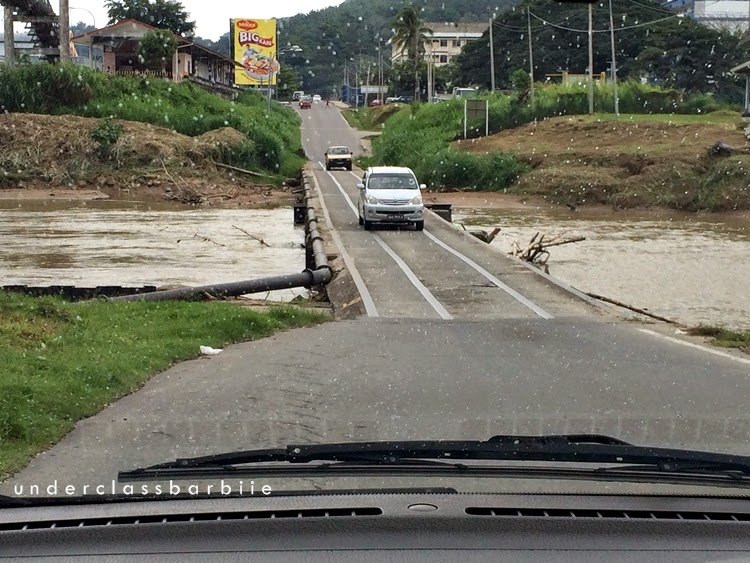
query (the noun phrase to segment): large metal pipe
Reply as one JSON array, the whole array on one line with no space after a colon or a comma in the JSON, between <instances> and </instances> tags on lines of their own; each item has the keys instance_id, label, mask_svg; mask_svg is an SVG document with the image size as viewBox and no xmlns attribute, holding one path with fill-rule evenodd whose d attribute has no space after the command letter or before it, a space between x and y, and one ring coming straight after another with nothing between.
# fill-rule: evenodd
<instances>
[{"instance_id":1,"label":"large metal pipe","mask_svg":"<svg viewBox=\"0 0 750 563\"><path fill-rule=\"evenodd\" d=\"M234 297L242 295L298 287L310 287L327 284L331 279L331 270L327 268L323 268L316 270L305 270L300 273L242 281L155 292L146 293L116 297L109 299L114 302L123 301L149 301L172 300L185 300L202 297L206 295L213 297Z\"/></svg>"},{"instance_id":2,"label":"large metal pipe","mask_svg":"<svg viewBox=\"0 0 750 563\"><path fill-rule=\"evenodd\" d=\"M207 296L216 297L234 297L242 295L298 287L311 287L328 284L333 276L318 227L313 201L312 191L306 177L303 182L304 190L304 199L307 210L306 220L306 244L311 249L314 262L314 268L309 268L300 273L257 279L187 288L130 295L111 298L110 301L142 301L177 300L193 299Z\"/></svg>"}]
</instances>

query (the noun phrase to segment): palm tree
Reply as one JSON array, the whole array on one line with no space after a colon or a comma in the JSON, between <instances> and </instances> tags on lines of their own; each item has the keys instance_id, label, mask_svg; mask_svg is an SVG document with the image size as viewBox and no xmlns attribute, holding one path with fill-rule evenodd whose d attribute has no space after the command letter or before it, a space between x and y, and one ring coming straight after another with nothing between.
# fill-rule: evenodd
<instances>
[{"instance_id":1,"label":"palm tree","mask_svg":"<svg viewBox=\"0 0 750 563\"><path fill-rule=\"evenodd\" d=\"M432 35L432 30L424 26L422 21L419 16L418 8L413 5L402 8L393 23L395 33L393 38L393 42L396 47L400 49L401 54L407 53L407 59L413 62L415 81L415 99L419 99L420 91L419 78L420 72L420 63L424 57L425 49L425 43L428 39L428 35Z\"/></svg>"}]
</instances>

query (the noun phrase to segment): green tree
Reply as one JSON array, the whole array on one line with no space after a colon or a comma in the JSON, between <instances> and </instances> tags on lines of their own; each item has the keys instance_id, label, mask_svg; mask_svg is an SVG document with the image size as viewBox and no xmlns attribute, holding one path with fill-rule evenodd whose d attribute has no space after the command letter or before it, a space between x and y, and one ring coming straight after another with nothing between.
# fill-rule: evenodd
<instances>
[{"instance_id":1,"label":"green tree","mask_svg":"<svg viewBox=\"0 0 750 563\"><path fill-rule=\"evenodd\" d=\"M87 33L96 29L95 27L91 25L81 21L71 26L70 29L74 36L83 35L81 34Z\"/></svg>"},{"instance_id":2,"label":"green tree","mask_svg":"<svg viewBox=\"0 0 750 563\"><path fill-rule=\"evenodd\" d=\"M750 59L750 44L741 44L739 37L704 26L691 19L672 16L652 0L641 0L642 7L629 0L612 0L615 28L615 47L619 79L639 79L643 76L652 82L687 91L711 92L727 100L741 99L741 89L729 71L733 66ZM495 71L499 87L512 88L512 75L516 69L529 67L526 6L532 11L531 36L534 53L534 79L541 82L547 74L555 74L565 70L575 73L584 73L588 65L588 8L587 4L552 2L545 0L525 0L520 7L502 13L496 18L494 32ZM468 44L458 56L461 84L490 85L489 38L486 32L483 37ZM608 3L593 4L593 29L602 31L594 34L594 73L600 73L609 70L611 56Z\"/></svg>"},{"instance_id":3,"label":"green tree","mask_svg":"<svg viewBox=\"0 0 750 563\"><path fill-rule=\"evenodd\" d=\"M288 64L282 64L277 78L279 94L282 98L290 98L293 92L300 88L301 78L299 74L295 68Z\"/></svg>"},{"instance_id":4,"label":"green tree","mask_svg":"<svg viewBox=\"0 0 750 563\"><path fill-rule=\"evenodd\" d=\"M531 81L530 75L525 70L521 69L516 69L511 75L511 83L514 90L518 93L523 93L530 89Z\"/></svg>"},{"instance_id":5,"label":"green tree","mask_svg":"<svg viewBox=\"0 0 750 563\"><path fill-rule=\"evenodd\" d=\"M137 54L139 61L150 70L158 70L165 71L169 62L171 62L178 46L177 40L173 33L167 30L158 29L147 32L139 43Z\"/></svg>"},{"instance_id":6,"label":"green tree","mask_svg":"<svg viewBox=\"0 0 750 563\"><path fill-rule=\"evenodd\" d=\"M176 0L106 0L104 5L107 9L110 25L131 18L161 29L167 29L178 35L192 34L195 28L195 21L189 21L189 15L182 3Z\"/></svg>"},{"instance_id":7,"label":"green tree","mask_svg":"<svg viewBox=\"0 0 750 563\"><path fill-rule=\"evenodd\" d=\"M424 58L425 44L432 32L424 24L419 15L418 9L414 5L403 8L393 22L394 33L393 43L402 54L406 54L407 60L411 62L414 79L414 95L417 100L420 96L420 65Z\"/></svg>"}]
</instances>

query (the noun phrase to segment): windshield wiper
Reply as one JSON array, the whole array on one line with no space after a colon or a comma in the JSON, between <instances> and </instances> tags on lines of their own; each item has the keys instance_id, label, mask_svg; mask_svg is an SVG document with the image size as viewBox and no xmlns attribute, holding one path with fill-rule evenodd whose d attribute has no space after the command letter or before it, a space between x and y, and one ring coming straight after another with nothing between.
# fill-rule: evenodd
<instances>
[{"instance_id":1,"label":"windshield wiper","mask_svg":"<svg viewBox=\"0 0 750 563\"><path fill-rule=\"evenodd\" d=\"M579 464L604 464L615 466L592 469L602 475L614 471L713 475L737 481L750 477L750 457L700 451L634 445L610 436L590 434L521 436L499 435L484 441L399 441L344 443L313 445L290 445L285 448L252 450L189 458L119 473L120 481L202 478L233 478L248 475L282 476L395 474L446 475L457 472L490 474L504 468L496 465L461 463L465 461L490 461L548 462Z\"/></svg>"}]
</instances>

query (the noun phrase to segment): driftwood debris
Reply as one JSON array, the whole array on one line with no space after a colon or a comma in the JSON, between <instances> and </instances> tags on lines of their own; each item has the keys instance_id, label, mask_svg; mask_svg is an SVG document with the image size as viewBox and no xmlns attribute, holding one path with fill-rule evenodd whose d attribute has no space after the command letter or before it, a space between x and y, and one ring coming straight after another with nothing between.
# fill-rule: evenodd
<instances>
[{"instance_id":1,"label":"driftwood debris","mask_svg":"<svg viewBox=\"0 0 750 563\"><path fill-rule=\"evenodd\" d=\"M614 299L592 293L586 292L585 294L592 298L618 306L635 312L639 314L653 318L670 324L678 324L676 321L650 312L644 309L638 308Z\"/></svg>"},{"instance_id":2,"label":"driftwood debris","mask_svg":"<svg viewBox=\"0 0 750 563\"><path fill-rule=\"evenodd\" d=\"M475 237L484 242L489 244L496 238L497 234L501 231L501 227L496 227L490 232L482 230L472 230L466 229L465 225L461 223L461 227L470 234Z\"/></svg>"},{"instance_id":3,"label":"driftwood debris","mask_svg":"<svg viewBox=\"0 0 750 563\"><path fill-rule=\"evenodd\" d=\"M163 159L160 160L165 173L177 190L177 192L172 191L168 192L166 196L168 199L180 201L184 203L199 205L205 201L204 196L197 190L188 184L184 179L180 178L185 186L183 188L169 172Z\"/></svg>"},{"instance_id":4,"label":"driftwood debris","mask_svg":"<svg viewBox=\"0 0 750 563\"><path fill-rule=\"evenodd\" d=\"M582 236L565 238L564 233L545 241L545 234L541 234L537 231L526 247L522 249L517 241L514 240L510 254L523 260L542 267L547 268L547 262L550 255L547 249L551 247L578 242L587 240Z\"/></svg>"},{"instance_id":5,"label":"driftwood debris","mask_svg":"<svg viewBox=\"0 0 750 563\"><path fill-rule=\"evenodd\" d=\"M216 162L212 160L212 162L215 166L228 169L242 173L258 177L274 177L271 175L257 172L248 170L230 165L225 164Z\"/></svg>"},{"instance_id":6,"label":"driftwood debris","mask_svg":"<svg viewBox=\"0 0 750 563\"><path fill-rule=\"evenodd\" d=\"M268 247L272 246L265 242L266 241L262 238L252 234L241 228L234 225L232 225L232 227L242 232L251 238L257 241L263 246Z\"/></svg>"},{"instance_id":7,"label":"driftwood debris","mask_svg":"<svg viewBox=\"0 0 750 563\"><path fill-rule=\"evenodd\" d=\"M749 149L743 148L736 148L722 142L717 142L709 148L711 155L716 156L730 156L734 154L741 153L747 153Z\"/></svg>"}]
</instances>

